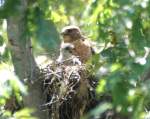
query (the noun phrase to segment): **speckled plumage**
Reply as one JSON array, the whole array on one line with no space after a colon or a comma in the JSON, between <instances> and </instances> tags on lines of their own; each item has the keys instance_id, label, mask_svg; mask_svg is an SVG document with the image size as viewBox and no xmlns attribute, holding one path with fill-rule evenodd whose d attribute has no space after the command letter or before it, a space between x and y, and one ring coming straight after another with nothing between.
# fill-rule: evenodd
<instances>
[{"instance_id":1,"label":"speckled plumage","mask_svg":"<svg viewBox=\"0 0 150 119\"><path fill-rule=\"evenodd\" d=\"M90 43L88 39L87 39L83 36L79 27L75 26L67 26L63 28L61 32L63 39L63 44L68 43L72 44L75 47L71 49L70 49L72 53L72 55L77 56L79 56L80 61L83 63L84 63L89 60L92 55L92 48Z\"/></svg>"}]
</instances>

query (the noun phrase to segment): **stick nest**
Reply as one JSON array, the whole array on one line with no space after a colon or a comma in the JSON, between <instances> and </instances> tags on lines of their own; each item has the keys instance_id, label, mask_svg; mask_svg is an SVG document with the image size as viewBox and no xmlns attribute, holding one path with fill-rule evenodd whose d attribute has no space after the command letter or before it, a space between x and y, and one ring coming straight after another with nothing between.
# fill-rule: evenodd
<instances>
[{"instance_id":1,"label":"stick nest","mask_svg":"<svg viewBox=\"0 0 150 119\"><path fill-rule=\"evenodd\" d=\"M71 59L59 64L55 63L55 62L42 69L41 69L43 84L44 90L44 94L46 94L46 103L41 106L47 109L44 110L48 110L49 113L52 119L79 119L91 106L91 102L92 104L95 94L95 87L97 83L92 77L88 69L84 64L80 65L71 63Z\"/></svg>"}]
</instances>

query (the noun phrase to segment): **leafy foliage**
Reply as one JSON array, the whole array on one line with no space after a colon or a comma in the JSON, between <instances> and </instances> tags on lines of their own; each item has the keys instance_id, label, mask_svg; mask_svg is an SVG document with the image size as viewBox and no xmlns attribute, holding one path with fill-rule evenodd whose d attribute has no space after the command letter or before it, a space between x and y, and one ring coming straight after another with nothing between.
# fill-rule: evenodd
<instances>
[{"instance_id":1,"label":"leafy foliage","mask_svg":"<svg viewBox=\"0 0 150 119\"><path fill-rule=\"evenodd\" d=\"M149 47L149 39L145 33L145 27L144 29L145 24L149 24L148 18L150 17L147 13L149 9L149 1L138 1L134 4L130 3L130 1L123 2L119 1L98 1L94 4L97 4L97 7L91 12L95 12L94 19L95 17L98 24L97 28L98 32L97 39L98 42L105 42L107 46L101 53L105 63L103 66L107 67L109 69L109 73L106 76L100 77L100 83L98 87L98 91L102 93L110 92L112 96L113 101L112 103L117 112L127 115L131 114L131 117L137 119L137 118L141 119L144 111L145 103L145 99L149 94L142 89L149 88L145 84L141 85L143 81L142 75L145 75L145 71L149 70L149 56L145 52L149 52L149 48L147 49L146 47ZM146 31L150 29L150 25L147 25ZM107 45L111 42L111 46ZM91 23L95 25L95 22ZM101 82L105 80L105 83ZM104 87L104 83L105 85L105 90ZM103 6L100 5L103 4Z\"/></svg>"},{"instance_id":2,"label":"leafy foliage","mask_svg":"<svg viewBox=\"0 0 150 119\"><path fill-rule=\"evenodd\" d=\"M43 11L40 9L38 5L32 8L29 8L27 16L28 17L28 21L29 33L33 39L33 44L35 48L37 48L37 50L41 50L38 47L39 47L45 51L52 53L59 47L60 41L59 35L55 25L52 20L48 19L46 19L46 18Z\"/></svg>"},{"instance_id":3,"label":"leafy foliage","mask_svg":"<svg viewBox=\"0 0 150 119\"><path fill-rule=\"evenodd\" d=\"M0 3L1 1L0 6L0 17L2 18L6 18L11 15L13 14L16 15L17 14L19 10L17 6L20 4L19 0L1 0Z\"/></svg>"},{"instance_id":4,"label":"leafy foliage","mask_svg":"<svg viewBox=\"0 0 150 119\"><path fill-rule=\"evenodd\" d=\"M148 112L150 108L149 103L150 96L149 91L150 84L148 75L150 70L150 55L149 57L150 47L150 0L135 0L137 1L129 0L75 0L77 1L71 0L69 2L66 0L55 0L51 1L47 0L36 0L38 1L31 0L29 3L28 10L26 11L28 26L28 31L27 31L31 38L36 56L40 55L41 52L48 52L52 53L59 48L60 41L59 32L62 27L69 24L75 24L81 27L81 29L85 31L84 35L85 34L97 43L98 49L103 49L98 54L94 56L91 62L95 68L92 73L94 74L98 74L99 82L97 89L98 96L105 94L111 95L112 101L108 103L108 109L113 109L118 113L122 115L130 115L130 118L135 119L140 119L144 118L146 114L145 108ZM0 18L6 18L9 16L14 15L19 11L17 6L19 6L18 0L5 0L4 4L1 4L0 9ZM0 47L4 44L8 45L7 41L6 30L1 30L0 39ZM1 58L0 61L11 62L9 56L9 47L6 47L4 54L0 54ZM103 107L105 104L99 105L96 109L92 111L92 115L97 115L102 113L107 109ZM106 68L106 73L103 75L102 69ZM0 102L4 100L5 99L0 98ZM2 27L3 19L0 22Z\"/></svg>"}]
</instances>

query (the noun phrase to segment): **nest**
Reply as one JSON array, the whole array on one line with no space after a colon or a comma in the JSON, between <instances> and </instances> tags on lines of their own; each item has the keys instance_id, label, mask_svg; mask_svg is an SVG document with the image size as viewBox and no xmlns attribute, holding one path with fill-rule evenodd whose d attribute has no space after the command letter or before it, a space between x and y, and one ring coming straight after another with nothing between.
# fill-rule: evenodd
<instances>
[{"instance_id":1,"label":"nest","mask_svg":"<svg viewBox=\"0 0 150 119\"><path fill-rule=\"evenodd\" d=\"M95 98L95 88L97 83L90 74L87 67L84 65L73 64L72 59L71 59L59 64L55 63L55 62L42 69L41 68L42 78L43 82L44 92L46 95L46 102L41 106L47 110L48 110L49 116L52 119L78 119L91 108L93 107Z\"/></svg>"}]
</instances>

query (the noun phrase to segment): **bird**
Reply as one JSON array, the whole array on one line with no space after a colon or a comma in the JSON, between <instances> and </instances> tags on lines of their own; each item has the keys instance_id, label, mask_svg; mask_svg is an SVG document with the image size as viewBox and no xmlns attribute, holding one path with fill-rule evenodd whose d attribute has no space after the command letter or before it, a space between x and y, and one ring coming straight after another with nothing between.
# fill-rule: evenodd
<instances>
[{"instance_id":1,"label":"bird","mask_svg":"<svg viewBox=\"0 0 150 119\"><path fill-rule=\"evenodd\" d=\"M80 28L78 26L72 25L70 25L68 26L63 27L60 33L62 37L62 41L60 47L60 54L57 60L57 61L61 63L61 61L63 65L57 65L59 69L60 68L63 67L62 70L65 75L65 77L63 81L65 84L64 86L64 84L59 87L63 88L59 90L62 91L65 87L68 88L64 91L69 91L73 95L69 95L71 96L71 103L66 107L71 106L71 112L73 116L73 119L78 119L86 112L86 108L90 101L90 90L91 86L89 81L87 71L85 67L85 65L80 65L86 63L92 56L95 53L91 44L90 40L83 35ZM67 62L64 66L64 61L68 59L68 58L72 58L73 56L73 62L79 65L70 65L70 62ZM69 84L69 89L67 85L68 85ZM65 82L69 82L70 83L67 83ZM61 111L64 111L64 107L63 110ZM65 78L68 77L70 78Z\"/></svg>"},{"instance_id":2,"label":"bird","mask_svg":"<svg viewBox=\"0 0 150 119\"><path fill-rule=\"evenodd\" d=\"M70 43L61 43L60 54L56 61L56 62L61 64L62 63L68 65L72 64L70 62L71 60L72 62L73 66L74 65L76 64L81 65L81 60L80 62L79 58L72 54L72 49L74 49L74 45Z\"/></svg>"},{"instance_id":3,"label":"bird","mask_svg":"<svg viewBox=\"0 0 150 119\"><path fill-rule=\"evenodd\" d=\"M63 39L61 46L62 49L64 45L69 43L69 44L73 46L74 47L69 48L69 49L74 56L79 57L79 59L82 63L86 63L92 56L94 53L94 49L93 49L91 44L89 40L83 35L82 34L82 33L79 27L74 25L68 25L70 26L65 26L61 31L61 35Z\"/></svg>"}]
</instances>

